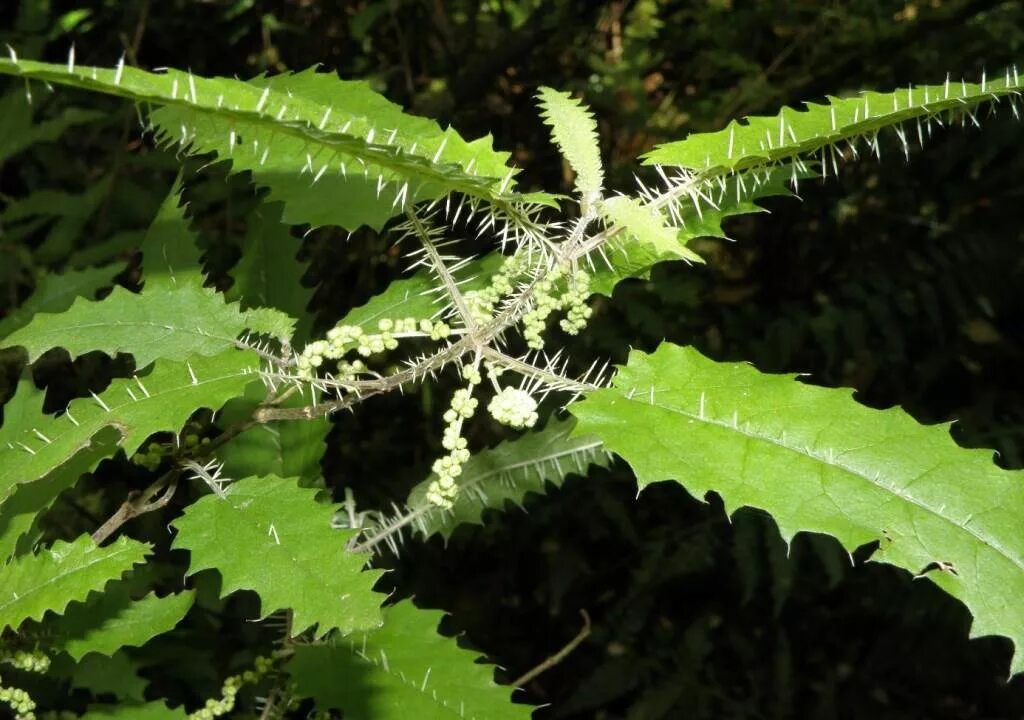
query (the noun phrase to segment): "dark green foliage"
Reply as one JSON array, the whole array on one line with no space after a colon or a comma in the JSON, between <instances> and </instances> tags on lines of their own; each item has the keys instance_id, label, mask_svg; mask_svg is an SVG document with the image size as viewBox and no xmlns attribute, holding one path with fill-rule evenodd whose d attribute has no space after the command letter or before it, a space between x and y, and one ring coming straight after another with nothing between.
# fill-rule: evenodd
<instances>
[{"instance_id":1,"label":"dark green foliage","mask_svg":"<svg viewBox=\"0 0 1024 720\"><path fill-rule=\"evenodd\" d=\"M640 495L628 469L614 464L526 498L523 512L472 509L483 522L375 558L388 572L378 587L452 613L441 627L507 670L495 679L507 684L567 643L579 629L581 607L593 618L593 633L572 655L513 695L518 702L549 703L535 718L1017 717L1024 713L1023 678L1006 679L1013 648L997 636L968 640L972 620L963 607L928 583L869 560L871 546L849 556L829 537L799 535L788 549L770 517L742 510L730 522L715 495L703 505L672 483L655 484ZM25 0L0 7L0 38L25 56L62 64L73 40L79 64L112 68L127 45L129 63L231 77L301 70L319 62L472 139L493 132L493 148L511 151L519 188L573 193L573 182L535 109L536 87L549 84L584 99L597 120L607 189L629 192L637 155L694 131L718 131L734 116L775 113L781 105L956 75L999 77L1024 48L1024 10L1011 1L809 3L532 0L326 3L68 3ZM906 165L897 137L881 138L883 160L849 164L826 183L801 179L799 197L759 199L772 213L724 219L721 230L736 241L686 238L705 265L670 262L623 273L651 278L607 282L586 335L556 338L576 357L606 356L623 363L630 347L651 351L662 341L693 345L715 359L752 362L761 371L810 373L807 382L856 388L858 399L874 407L902 406L922 422L958 420L953 434L962 444L997 450L1000 466L1024 467L1022 239L1015 210L1023 192L1019 128L1005 106L978 129L939 130ZM24 104L0 122L0 338L26 326L34 313L62 313L73 302L154 287L150 221L178 200L171 188L179 162L139 138L134 109L96 96L33 85L33 134L6 132L5 121L25 128ZM178 249L201 281L248 308L269 305L299 319L300 345L379 294L430 282L425 274L410 277L392 234L287 227L247 173L228 178L225 162L196 173L204 157L186 163L180 213L194 243ZM184 717L278 645L289 619L280 613L254 624L268 609L250 591L225 595L218 573L203 571L188 581L196 600L174 630L111 655L56 656L48 678L0 667L46 707L91 717ZM228 476L278 474L344 502L347 493L387 517L429 473L454 380L447 376L323 420L247 430L222 448ZM0 514L0 551L22 553L95 531L132 491L141 491L186 456L170 431L156 434L131 459L113 449L115 438L93 437L98 465L86 451L44 480L20 487ZM17 351L0 351L0 396L16 399L4 406L4 429L21 397L56 413L72 400L130 383L133 358L45 352L27 375ZM125 533L153 545L151 563L110 587L116 601L177 598L190 557L170 547L167 524L210 491L204 481L183 476L171 504L126 524ZM202 449L258 402L242 399L216 413L210 402L174 428ZM239 717L260 717L259 696L286 707L274 675L241 691ZM482 414L465 427L474 451L510 439ZM27 635L17 649L59 648L59 637ZM468 231L458 237L458 255L491 249ZM21 82L5 83L0 108L25 97ZM711 213L695 235L716 234L718 218ZM294 703L288 717L305 717L313 704Z\"/></svg>"}]
</instances>

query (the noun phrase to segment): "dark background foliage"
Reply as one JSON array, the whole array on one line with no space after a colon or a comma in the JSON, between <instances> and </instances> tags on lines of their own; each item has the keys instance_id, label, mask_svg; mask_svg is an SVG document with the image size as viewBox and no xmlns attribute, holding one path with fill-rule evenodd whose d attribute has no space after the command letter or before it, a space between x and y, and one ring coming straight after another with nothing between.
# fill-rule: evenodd
<instances>
[{"instance_id":1,"label":"dark background foliage","mask_svg":"<svg viewBox=\"0 0 1024 720\"><path fill-rule=\"evenodd\" d=\"M1001 638L967 639L970 615L928 582L870 561L871 547L849 556L828 538L801 536L787 549L769 517L747 510L727 519L714 496L701 503L671 483L653 486L638 497L627 467L616 465L526 502L526 512L490 513L486 527L462 527L450 542L408 543L399 557L381 557L389 589L452 612L447 628L503 666L509 682L577 634L582 608L594 619L591 637L558 666L532 681L518 699L551 704L537 718L1024 718L1024 677L1006 682L1011 645ZM129 61L144 67L184 66L199 74L249 75L321 65L346 77L365 77L392 99L474 137L491 132L498 147L511 151L524 183L567 192L569 177L537 116L532 94L545 83L583 96L598 116L610 187L628 192L638 155L656 143L723 126L728 119L824 96L997 71L1024 57L1024 6L992 0L887 1L451 0L65 2L22 1L0 7L0 36L26 54L61 62L72 40L80 63L111 65L126 48ZM593 327L572 345L579 356L623 360L629 347L652 349L663 339L694 345L715 358L748 360L763 370L806 373L804 381L853 388L859 401L875 407L902 406L924 423L958 420L952 432L963 445L992 448L1005 468L1024 467L1024 331L1021 126L1004 111L976 129L941 130L907 163L895 142L883 146L883 160L848 165L837 180L801 185L801 199L765 203L770 212L727 224L734 241L700 241L706 267L660 266L649 281L628 281L597 303ZM132 107L64 92L39 98L45 111L72 101L108 112L107 120L32 149L0 167L0 198L6 204L41 188L61 188L77 201L65 228L0 221L0 314L14 311L46 269L67 269L127 256L168 188L175 163L140 140ZM325 480L338 498L349 487L364 502L384 507L424 476L439 436L439 390L367 401L355 415L336 417L324 463ZM144 672L154 691L189 702L214 691L222 666L262 636L243 619L253 610L246 595L201 604L181 632L151 651L165 666ZM318 327L325 327L403 271L385 237L320 230L304 239ZM229 182L215 166L189 182L187 192L213 282L226 286L247 215L259 200L241 178ZM47 518L52 536L91 531L130 488L146 484L145 471L112 461ZM71 364L55 352L35 375L54 407L131 369L123 361L90 354ZM137 520L131 531L166 541L165 516ZM9 387L20 371L15 358L0 358ZM117 280L132 288L138 278L130 266ZM481 425L473 442L496 441Z\"/></svg>"}]
</instances>

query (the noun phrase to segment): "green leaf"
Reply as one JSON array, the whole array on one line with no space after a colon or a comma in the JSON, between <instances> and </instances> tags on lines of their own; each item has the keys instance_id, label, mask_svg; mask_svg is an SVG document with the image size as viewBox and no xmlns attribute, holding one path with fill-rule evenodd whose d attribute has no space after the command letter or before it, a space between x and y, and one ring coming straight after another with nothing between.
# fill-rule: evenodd
<instances>
[{"instance_id":1,"label":"green leaf","mask_svg":"<svg viewBox=\"0 0 1024 720\"><path fill-rule=\"evenodd\" d=\"M54 649L65 651L77 661L90 653L112 656L122 647L141 647L152 638L174 628L192 606L195 594L190 591L159 597L152 593L138 600L131 599L129 583L121 583L100 594L93 594L86 601L69 605L63 615L48 627L48 638Z\"/></svg>"},{"instance_id":2,"label":"green leaf","mask_svg":"<svg viewBox=\"0 0 1024 720\"><path fill-rule=\"evenodd\" d=\"M259 367L259 358L254 352L232 350L214 357L197 357L182 363L160 361L147 376L114 380L106 391L96 398L72 400L66 413L56 416L25 412L20 417L6 418L0 430L0 504L10 495L17 485L42 478L88 446L91 439L104 428L115 427L121 436L121 446L129 456L154 432L177 431L197 409L206 407L217 409L229 399L243 394L247 385L252 382Z\"/></svg>"},{"instance_id":3,"label":"green leaf","mask_svg":"<svg viewBox=\"0 0 1024 720\"><path fill-rule=\"evenodd\" d=\"M212 152L232 161L233 171L251 171L257 184L271 188L270 199L285 202L284 221L291 224L336 225L353 230L364 223L378 229L406 203L433 198L455 191L489 202L514 214L522 198L506 190L513 173L506 165L508 154L493 151L489 137L468 143L451 129L443 131L433 121L407 114L361 82L339 80L334 74L309 71L243 81L226 78L204 78L172 69L158 75L127 66L113 69L78 67L69 72L67 66L5 59L0 60L0 72L107 93L160 107L151 116L159 131L158 139L165 144L178 143L194 154Z\"/></svg>"},{"instance_id":4,"label":"green leaf","mask_svg":"<svg viewBox=\"0 0 1024 720\"><path fill-rule=\"evenodd\" d=\"M644 156L645 164L679 166L699 171L704 175L718 175L819 153L830 165L832 160L826 149L841 142L871 137L881 129L907 124L911 127L899 130L901 142L907 150L909 142L920 137L918 132L930 119L947 111L972 112L976 106L1018 93L1021 87L1017 77L1007 74L982 84L950 82L940 85L917 86L888 93L864 92L858 96L844 99L830 97L827 104L806 103L804 109L783 108L777 115L750 117L731 122L725 129L716 132L691 134L684 140L659 146Z\"/></svg>"},{"instance_id":5,"label":"green leaf","mask_svg":"<svg viewBox=\"0 0 1024 720\"><path fill-rule=\"evenodd\" d=\"M37 314L28 325L0 341L4 347L24 346L32 363L44 352L56 347L66 348L73 358L85 353L98 350L112 356L118 353L130 353L136 358L136 367L143 368L156 359L180 360L197 355L211 356L235 346L239 334L253 323L235 304L227 304L215 290L185 283L172 290L137 294L117 286L104 300L95 301L79 298L67 311L57 314Z\"/></svg>"},{"instance_id":6,"label":"green leaf","mask_svg":"<svg viewBox=\"0 0 1024 720\"><path fill-rule=\"evenodd\" d=\"M262 473L298 478L301 485L309 487L322 485L320 462L326 448L326 437L332 426L330 421L322 417L296 422L258 424L236 436L216 451L217 458L223 463L223 473L229 477L245 477ZM265 397L264 387L253 385L250 389L256 391L245 398L231 402L219 415L219 424L224 428L247 417ZM296 394L278 406L280 407L301 407L308 404L308 399Z\"/></svg>"},{"instance_id":7,"label":"green leaf","mask_svg":"<svg viewBox=\"0 0 1024 720\"><path fill-rule=\"evenodd\" d=\"M109 265L85 270L69 270L63 274L44 274L31 295L17 308L0 320L0 339L5 337L28 324L37 313L55 314L65 312L78 297L93 298L99 289L113 285L113 279L124 267L120 265Z\"/></svg>"},{"instance_id":8,"label":"green leaf","mask_svg":"<svg viewBox=\"0 0 1024 720\"><path fill-rule=\"evenodd\" d=\"M57 116L33 123L33 108L26 100L24 90L19 87L7 92L0 100L0 164L16 154L37 143L54 141L70 128L79 125L88 124L107 117L105 112L72 107L64 109Z\"/></svg>"},{"instance_id":9,"label":"green leaf","mask_svg":"<svg viewBox=\"0 0 1024 720\"><path fill-rule=\"evenodd\" d=\"M576 174L576 188L585 199L601 195L603 182L603 169L600 156L597 124L589 110L578 100L563 92L547 87L540 87L538 97L544 120L552 128L552 138Z\"/></svg>"},{"instance_id":10,"label":"green leaf","mask_svg":"<svg viewBox=\"0 0 1024 720\"><path fill-rule=\"evenodd\" d=\"M429 271L421 270L410 277L394 280L380 293L370 298L368 302L349 311L339 323L367 327L375 326L376 321L382 318L394 319L412 317L418 320L433 318L439 311L436 291L437 283ZM465 292L482 289L488 285L492 276L498 271L506 258L501 253L493 252L470 262L458 273L459 287Z\"/></svg>"},{"instance_id":11,"label":"green leaf","mask_svg":"<svg viewBox=\"0 0 1024 720\"><path fill-rule=\"evenodd\" d=\"M315 625L320 636L337 627L344 633L376 627L380 624L379 597L371 591L380 571L362 571L367 557L346 552L345 545L354 532L331 529L335 506L315 502L316 490L299 487L294 479L270 476L245 478L231 485L225 499L210 494L189 507L183 516L172 523L178 532L172 547L191 551L190 573L216 568L223 579L222 595L243 589L256 591L261 598L263 617L283 608L293 610L292 632L298 634Z\"/></svg>"},{"instance_id":12,"label":"green leaf","mask_svg":"<svg viewBox=\"0 0 1024 720\"><path fill-rule=\"evenodd\" d=\"M296 683L296 695L314 698L319 710L341 709L349 720L403 720L414 717L436 720L527 720L531 715L533 707L510 703L511 688L494 683L492 666L476 663L478 653L459 648L454 640L437 634L437 627L443 615L441 611L421 610L406 601L384 609L384 624L380 629L327 644L299 645L285 669Z\"/></svg>"},{"instance_id":13,"label":"green leaf","mask_svg":"<svg viewBox=\"0 0 1024 720\"><path fill-rule=\"evenodd\" d=\"M785 182L809 178L813 173L784 166L764 171L755 178L748 173L742 173L714 185L714 189L706 191L712 194L715 205L703 204L699 207L693 198L677 199L676 215L687 218L683 227L667 228L663 210L652 209L649 205L640 206L631 198L612 198L602 203L606 221L616 232L603 256L594 259L597 270L592 274L591 291L610 296L616 284L622 280L633 277L647 278L656 263L675 260L704 261L685 244L698 237L726 237L721 225L727 217L766 211L754 201L771 196L792 196Z\"/></svg>"},{"instance_id":14,"label":"green leaf","mask_svg":"<svg viewBox=\"0 0 1024 720\"><path fill-rule=\"evenodd\" d=\"M243 309L261 306L275 308L294 318L303 318L299 341L305 341L312 320L306 310L314 289L303 286L302 279L307 265L299 261L297 255L301 243L292 236L289 228L281 223L281 204L261 205L249 216L247 230L241 241L241 258L231 273L235 282L228 294L229 299L239 301Z\"/></svg>"},{"instance_id":15,"label":"green leaf","mask_svg":"<svg viewBox=\"0 0 1024 720\"><path fill-rule=\"evenodd\" d=\"M52 505L63 492L74 486L82 475L93 470L100 459L111 456L117 448L118 432L113 428L106 428L92 438L86 447L75 454L72 458L41 479L31 483L18 485L13 494L0 504L0 567L16 555L26 554L40 534L38 526L39 519Z\"/></svg>"},{"instance_id":16,"label":"green leaf","mask_svg":"<svg viewBox=\"0 0 1024 720\"><path fill-rule=\"evenodd\" d=\"M27 197L12 202L0 215L0 219L6 225L13 225L11 235L17 236L22 228L27 227L31 233L37 233L42 226L52 223L42 244L33 250L33 259L40 265L65 261L78 241L82 238L84 229L109 196L114 175L109 174L92 183L83 193L75 194L46 189L36 191ZM5 226L5 235L9 231Z\"/></svg>"},{"instance_id":17,"label":"green leaf","mask_svg":"<svg viewBox=\"0 0 1024 720\"><path fill-rule=\"evenodd\" d=\"M71 601L84 599L91 591L101 590L109 581L117 579L135 565L144 561L150 546L122 536L112 544L102 547L97 546L87 534L70 543L61 541L35 555L20 557L0 570L0 632L8 628L17 629L27 618L39 621L48 610L60 614Z\"/></svg>"},{"instance_id":18,"label":"green leaf","mask_svg":"<svg viewBox=\"0 0 1024 720\"><path fill-rule=\"evenodd\" d=\"M112 695L122 702L124 707L136 708L145 702L145 690L149 682L139 675L140 664L123 652L118 652L112 657L95 654L88 655L72 668L71 687L89 691L93 696L104 695Z\"/></svg>"},{"instance_id":19,"label":"green leaf","mask_svg":"<svg viewBox=\"0 0 1024 720\"><path fill-rule=\"evenodd\" d=\"M610 388L597 391L572 407L581 431L597 434L633 467L641 487L658 480L675 479L697 498L713 490L721 495L729 513L745 505L772 513L786 541L799 531L833 534L849 549L879 541L875 558L927 576L965 604L974 616L973 635L1000 634L1009 637L1020 649L1024 643L1024 618L1017 599L1024 596L1024 485L1019 476L994 466L991 451L959 449L944 426L921 426L900 409L872 410L852 401L849 391L819 388L796 382L789 376L764 375L744 364L712 362L691 349L664 344L652 355L634 351ZM1011 663L1014 673L1024 669L1024 653L1018 652Z\"/></svg>"},{"instance_id":20,"label":"green leaf","mask_svg":"<svg viewBox=\"0 0 1024 720\"><path fill-rule=\"evenodd\" d=\"M91 706L84 716L82 716L82 720L185 720L187 716L183 709L179 708L174 709L168 708L163 701L155 701L144 704L124 704L116 706Z\"/></svg>"},{"instance_id":21,"label":"green leaf","mask_svg":"<svg viewBox=\"0 0 1024 720\"><path fill-rule=\"evenodd\" d=\"M405 517L425 537L439 532L446 540L460 523L483 524L483 514L486 509L504 510L509 502L519 506L527 493L545 494L548 482L559 488L569 472L585 474L590 463L606 467L609 460L599 439L592 435L570 436L576 423L575 419L559 420L553 418L543 430L527 433L518 438L504 441L495 447L475 454L466 462L458 479L459 492L450 511L442 511L426 499L427 488L437 476L433 474L409 492Z\"/></svg>"},{"instance_id":22,"label":"green leaf","mask_svg":"<svg viewBox=\"0 0 1024 720\"><path fill-rule=\"evenodd\" d=\"M167 196L159 208L155 218L146 232L141 244L143 260L143 277L146 293L153 295L155 289L174 289L180 284L202 285L202 268L196 235L191 229L181 204L182 176L180 171Z\"/></svg>"}]
</instances>

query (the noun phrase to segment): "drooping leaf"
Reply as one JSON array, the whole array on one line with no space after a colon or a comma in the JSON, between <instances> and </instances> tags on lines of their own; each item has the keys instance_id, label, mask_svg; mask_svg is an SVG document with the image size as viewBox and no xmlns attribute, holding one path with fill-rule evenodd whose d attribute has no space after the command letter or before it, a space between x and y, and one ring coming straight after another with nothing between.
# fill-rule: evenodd
<instances>
[{"instance_id":1,"label":"drooping leaf","mask_svg":"<svg viewBox=\"0 0 1024 720\"><path fill-rule=\"evenodd\" d=\"M25 413L15 418L6 418L0 430L0 504L10 495L17 485L43 478L89 445L90 440L105 428L112 427L119 431L121 445L129 456L154 432L177 431L198 408L218 408L231 398L242 395L259 367L259 357L251 351L230 350L214 357L195 357L184 362L159 361L148 375L114 380L103 394L95 398L79 399L71 402L66 413L56 417L37 413Z\"/></svg>"},{"instance_id":2,"label":"drooping leaf","mask_svg":"<svg viewBox=\"0 0 1024 720\"><path fill-rule=\"evenodd\" d=\"M66 311L78 297L92 299L97 291L112 284L112 280L124 267L116 265L103 266L81 270L69 270L62 274L44 274L32 294L17 308L0 320L0 339L8 336L16 330L27 325L37 313L57 314Z\"/></svg>"},{"instance_id":3,"label":"drooping leaf","mask_svg":"<svg viewBox=\"0 0 1024 720\"><path fill-rule=\"evenodd\" d=\"M585 199L600 196L603 184L603 169L600 156L599 141L596 122L588 109L578 100L567 93L541 86L538 95L544 120L551 128L553 140L577 175L575 182L577 189Z\"/></svg>"},{"instance_id":4,"label":"drooping leaf","mask_svg":"<svg viewBox=\"0 0 1024 720\"><path fill-rule=\"evenodd\" d=\"M191 591L159 597L152 593L138 600L132 599L128 583L120 583L106 589L102 594L93 594L84 601L70 604L62 616L47 626L47 637L52 649L65 651L77 662L90 653L112 656L121 648L142 646L152 638L174 628L192 606L195 594Z\"/></svg>"},{"instance_id":5,"label":"drooping leaf","mask_svg":"<svg viewBox=\"0 0 1024 720\"><path fill-rule=\"evenodd\" d=\"M652 354L633 352L609 389L597 390L571 408L582 432L594 433L633 467L641 487L659 480L675 479L697 498L713 490L721 495L729 512L743 506L758 507L772 514L787 542L798 531L832 534L849 549L879 541L875 558L926 576L963 602L974 615L973 635L999 634L1009 637L1020 648L1024 642L1024 618L1017 599L1024 594L1024 533L1020 533L1024 507L1024 485L1018 476L994 466L990 452L957 448L945 426L921 426L900 409L872 410L853 402L847 391L819 388L795 382L791 377L765 375L746 365L712 362L693 350L665 344ZM1024 653L1017 652L1011 664L1014 672L1024 669Z\"/></svg>"},{"instance_id":6,"label":"drooping leaf","mask_svg":"<svg viewBox=\"0 0 1024 720\"><path fill-rule=\"evenodd\" d=\"M29 362L33 362L43 353L55 347L65 348L73 358L85 353L98 350L110 355L129 353L135 357L137 367L144 368L156 359L179 360L198 355L211 356L237 346L239 335L246 329L279 337L290 332L291 320L276 311L264 308L242 312L236 304L227 304L215 290L188 283L159 292L137 294L116 286L109 296L100 301L79 298L64 313L36 315L29 324L0 341L3 347L20 346L28 350Z\"/></svg>"},{"instance_id":7,"label":"drooping leaf","mask_svg":"<svg viewBox=\"0 0 1024 720\"><path fill-rule=\"evenodd\" d=\"M827 104L806 103L804 109L783 108L777 115L750 117L731 122L725 129L716 132L692 134L683 140L659 146L644 156L645 164L685 167L711 176L821 153L823 164L832 162L830 147L862 137L872 143L879 129L899 127L897 134L905 149L924 134L923 126L948 111L971 112L979 105L1006 98L1015 102L1015 95L1022 89L1017 74L1007 71L1004 77L997 77L982 83L949 82L939 85L915 86L887 93L863 92L859 96L841 99L830 96Z\"/></svg>"},{"instance_id":8,"label":"drooping leaf","mask_svg":"<svg viewBox=\"0 0 1024 720\"><path fill-rule=\"evenodd\" d=\"M503 510L509 502L520 506L527 493L545 493L548 482L558 488L570 472L585 474L590 464L606 466L609 460L599 439L592 435L570 436L576 423L574 419L560 420L552 419L543 430L527 433L513 440L506 440L495 447L475 454L466 462L458 479L459 493L451 510L442 511L426 499L427 488L437 476L433 475L410 490L407 502L407 517L411 517L411 525L425 537L438 532L447 539L459 524L483 524L483 514L486 509Z\"/></svg>"},{"instance_id":9,"label":"drooping leaf","mask_svg":"<svg viewBox=\"0 0 1024 720\"><path fill-rule=\"evenodd\" d=\"M56 541L53 546L37 554L18 558L0 570L0 632L8 628L16 629L27 619L41 620L47 611L61 614L70 602L84 599L90 592L100 590L110 581L120 577L135 565L144 561L150 546L122 536L115 542L103 547L97 546L87 534L72 542Z\"/></svg>"},{"instance_id":10,"label":"drooping leaf","mask_svg":"<svg viewBox=\"0 0 1024 720\"><path fill-rule=\"evenodd\" d=\"M488 201L513 213L521 199L507 189L512 173L506 166L508 154L493 151L489 137L468 143L452 130L442 131L433 121L406 114L361 82L339 80L335 75L312 70L245 81L226 78L204 78L174 70L156 74L125 66L112 69L78 67L2 59L0 73L109 93L161 108L151 114L162 142L183 144L190 152L214 152L231 161L235 171L250 170L257 184L271 188L270 199L285 202L284 220L290 224L335 225L354 230L364 223L378 229L405 204L455 191Z\"/></svg>"},{"instance_id":11,"label":"drooping leaf","mask_svg":"<svg viewBox=\"0 0 1024 720\"><path fill-rule=\"evenodd\" d=\"M254 590L260 597L263 616L285 608L293 610L292 632L298 634L315 625L320 636L336 628L345 633L380 625L379 597L371 589L380 572L362 570L367 558L345 551L345 545L354 532L331 529L335 506L315 502L316 490L299 487L295 479L270 476L241 479L230 486L226 498L209 495L190 506L183 516L172 523L178 532L172 546L191 551L190 573L216 568L223 580L222 591L225 595L240 589Z\"/></svg>"},{"instance_id":12,"label":"drooping leaf","mask_svg":"<svg viewBox=\"0 0 1024 720\"><path fill-rule=\"evenodd\" d=\"M313 698L319 710L339 709L351 720L404 720L410 717L461 720L527 720L534 708L510 702L511 687L497 685L493 679L493 666L477 664L477 653L457 647L455 640L438 635L437 628L443 615L441 611L421 610L406 601L384 609L384 624L380 629L317 645L299 645L285 669L296 683L296 695Z\"/></svg>"}]
</instances>

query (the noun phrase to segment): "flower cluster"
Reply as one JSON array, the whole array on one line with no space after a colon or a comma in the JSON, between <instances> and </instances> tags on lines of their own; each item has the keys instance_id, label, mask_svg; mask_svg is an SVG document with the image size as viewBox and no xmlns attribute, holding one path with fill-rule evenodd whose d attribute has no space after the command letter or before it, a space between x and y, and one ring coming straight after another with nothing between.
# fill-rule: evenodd
<instances>
[{"instance_id":1,"label":"flower cluster","mask_svg":"<svg viewBox=\"0 0 1024 720\"><path fill-rule=\"evenodd\" d=\"M338 380L352 380L367 369L361 359L349 361L344 358L353 351L363 358L397 348L401 338L412 337L428 337L433 340L440 340L450 336L451 330L447 323L425 319L419 320L409 317L397 320L382 319L377 322L377 333L368 333L357 325L338 325L327 332L325 339L315 341L307 345L297 359L297 374L300 379L310 381L314 378L316 371L327 360L337 361Z\"/></svg>"},{"instance_id":2,"label":"flower cluster","mask_svg":"<svg viewBox=\"0 0 1024 720\"><path fill-rule=\"evenodd\" d=\"M254 662L254 669L226 678L222 686L221 699L208 699L204 707L187 715L189 720L212 720L227 714L233 710L235 706L237 694L244 685L254 683L260 680L273 669L274 663L272 658L265 656L258 656Z\"/></svg>"},{"instance_id":3,"label":"flower cluster","mask_svg":"<svg viewBox=\"0 0 1024 720\"><path fill-rule=\"evenodd\" d=\"M544 345L543 334L549 317L554 311L566 311L566 317L559 323L565 332L575 335L583 329L592 312L591 308L585 304L589 295L590 275L578 269L567 278L562 271L556 269L537 282L534 294L535 302L534 307L523 315L524 337L529 347L536 349L542 349ZM564 280L565 290L560 294L556 293Z\"/></svg>"},{"instance_id":4,"label":"flower cluster","mask_svg":"<svg viewBox=\"0 0 1024 720\"><path fill-rule=\"evenodd\" d=\"M464 299L471 315L480 324L485 324L492 319L495 306L504 298L512 294L515 288L515 283L528 269L527 253L521 252L507 258L498 272L491 278L490 285L482 289L464 292Z\"/></svg>"},{"instance_id":5,"label":"flower cluster","mask_svg":"<svg viewBox=\"0 0 1024 720\"><path fill-rule=\"evenodd\" d=\"M0 703L8 705L15 714L15 720L36 720L36 716L34 712L36 705L29 695L25 690L14 687L5 687L0 684Z\"/></svg>"},{"instance_id":6,"label":"flower cluster","mask_svg":"<svg viewBox=\"0 0 1024 720\"><path fill-rule=\"evenodd\" d=\"M467 366L463 374L469 384L455 392L450 407L443 416L446 423L441 445L449 452L433 462L432 470L438 477L428 485L426 499L435 506L447 509L451 507L459 491L454 479L462 474L462 466L470 457L466 439L461 435L463 422L473 416L478 405L478 400L472 397L473 390L480 380L479 369Z\"/></svg>"},{"instance_id":7,"label":"flower cluster","mask_svg":"<svg viewBox=\"0 0 1024 720\"><path fill-rule=\"evenodd\" d=\"M527 391L521 389L506 387L494 396L488 406L488 411L494 419L501 423L517 429L533 427L538 420L537 403Z\"/></svg>"},{"instance_id":8,"label":"flower cluster","mask_svg":"<svg viewBox=\"0 0 1024 720\"><path fill-rule=\"evenodd\" d=\"M51 661L49 657L44 653L37 651L32 652L19 650L12 653L7 652L0 653L0 662L7 664L22 671L38 673L44 673L49 669Z\"/></svg>"}]
</instances>

